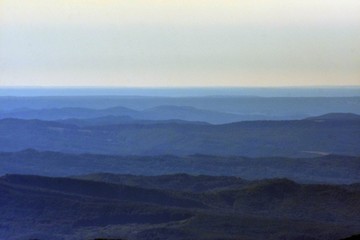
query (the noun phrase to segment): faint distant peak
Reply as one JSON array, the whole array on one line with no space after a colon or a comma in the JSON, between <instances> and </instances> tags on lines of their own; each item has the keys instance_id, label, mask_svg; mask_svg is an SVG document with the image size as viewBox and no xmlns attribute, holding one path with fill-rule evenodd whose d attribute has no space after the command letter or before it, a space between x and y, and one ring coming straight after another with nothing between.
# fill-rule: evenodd
<instances>
[{"instance_id":1,"label":"faint distant peak","mask_svg":"<svg viewBox=\"0 0 360 240\"><path fill-rule=\"evenodd\" d=\"M126 111L136 112L136 110L126 107L122 106L115 106L113 107L108 108L104 109L101 110L105 110L112 111L117 111L121 110Z\"/></svg>"},{"instance_id":2,"label":"faint distant peak","mask_svg":"<svg viewBox=\"0 0 360 240\"><path fill-rule=\"evenodd\" d=\"M326 114L318 116L306 118L305 120L315 120L319 121L332 120L360 120L360 115L352 113L329 113L327 114Z\"/></svg>"},{"instance_id":3,"label":"faint distant peak","mask_svg":"<svg viewBox=\"0 0 360 240\"><path fill-rule=\"evenodd\" d=\"M170 105L158 105L160 106L153 107L146 110L147 111L165 110L202 110L191 106L186 106Z\"/></svg>"}]
</instances>

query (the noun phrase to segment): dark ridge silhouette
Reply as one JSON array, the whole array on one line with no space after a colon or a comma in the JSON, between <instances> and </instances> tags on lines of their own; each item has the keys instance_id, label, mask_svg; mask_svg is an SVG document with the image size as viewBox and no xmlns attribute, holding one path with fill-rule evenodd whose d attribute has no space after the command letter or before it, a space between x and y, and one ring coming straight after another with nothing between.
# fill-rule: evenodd
<instances>
[{"instance_id":1,"label":"dark ridge silhouette","mask_svg":"<svg viewBox=\"0 0 360 240\"><path fill-rule=\"evenodd\" d=\"M95 238L97 239L93 239L96 240L126 240L122 238Z\"/></svg>"},{"instance_id":2,"label":"dark ridge silhouette","mask_svg":"<svg viewBox=\"0 0 360 240\"><path fill-rule=\"evenodd\" d=\"M360 239L360 234L356 235L354 235L347 238L343 238L339 240L356 240Z\"/></svg>"}]
</instances>

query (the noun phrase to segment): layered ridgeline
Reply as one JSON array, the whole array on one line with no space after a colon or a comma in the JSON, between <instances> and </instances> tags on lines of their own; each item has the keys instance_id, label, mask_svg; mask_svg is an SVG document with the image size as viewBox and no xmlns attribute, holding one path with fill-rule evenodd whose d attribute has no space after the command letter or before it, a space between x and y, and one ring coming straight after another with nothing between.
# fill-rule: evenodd
<instances>
[{"instance_id":1,"label":"layered ridgeline","mask_svg":"<svg viewBox=\"0 0 360 240\"><path fill-rule=\"evenodd\" d=\"M18 240L39 239L83 239L110 238L132 240L158 239L162 240L211 239L282 239L297 240L302 239L337 240L359 233L360 225L360 174L360 116L353 113L359 113L360 98L241 98L234 97L180 98L48 97L33 98L0 98L0 191L0 239ZM352 113L331 113L340 111Z\"/></svg>"},{"instance_id":2,"label":"layered ridgeline","mask_svg":"<svg viewBox=\"0 0 360 240\"><path fill-rule=\"evenodd\" d=\"M284 107L283 99L270 105L265 110L260 104L263 100L255 104L253 109L248 109L247 104L251 105L251 100L249 103L243 100L234 107L229 109L225 108L216 108L204 109L191 106L161 105L141 110L137 110L121 106L99 109L76 107L48 108L35 109L27 108L20 108L4 110L0 110L0 118L38 119L43 120L86 119L94 119L90 121L84 121L81 123L93 123L97 124L112 123L127 123L135 121L140 122L143 120L179 120L190 121L207 122L215 124L221 124L240 121L263 120L294 120L329 112L338 111L347 111L356 113L360 113L355 106L360 105L356 100L350 98L347 104L340 104L340 106L326 106L323 102L320 106L325 109L313 111L305 111L304 106L298 102L298 105ZM303 99L304 102L308 102L308 99ZM311 105L311 101L306 104ZM314 105L318 102L314 100ZM288 99L289 103L293 100ZM216 101L212 104L216 105ZM70 123L73 121L66 121ZM336 105L336 103L331 104Z\"/></svg>"},{"instance_id":3,"label":"layered ridgeline","mask_svg":"<svg viewBox=\"0 0 360 240\"><path fill-rule=\"evenodd\" d=\"M360 114L360 97L295 97L298 94L288 94L289 97L261 97L241 95L237 95L182 97L177 97L170 95L172 97L112 96L107 95L101 96L77 96L11 97L4 97L0 96L0 116L4 117L29 118L34 118L46 120L53 120L56 115L62 118L77 118L81 117L92 118L109 115L136 117L154 117L158 120L165 117L169 117L173 119L177 117L186 118L192 121L205 121L210 122L214 120L223 123L235 121L246 120L273 120L298 119L325 114L332 112L348 112ZM316 96L324 96L321 89L312 89L316 92ZM220 114L215 120L211 118L215 113ZM310 89L303 93L306 96ZM264 93L270 89L263 89ZM51 92L46 92L47 96Z\"/></svg>"},{"instance_id":4,"label":"layered ridgeline","mask_svg":"<svg viewBox=\"0 0 360 240\"><path fill-rule=\"evenodd\" d=\"M249 115L242 115L208 110L204 110L187 106L169 106L164 105L139 111L120 106L104 109L76 108L58 108L42 109L38 110L30 109L15 110L6 112L0 112L0 118L13 118L28 119L51 120L55 120L70 119L71 124L71 119L82 119L95 118L92 120L86 122L94 121L100 123L126 123L138 120L165 120L174 119L190 121L206 121L212 123L222 123L240 121L240 120L257 119L265 116ZM114 119L111 121L106 119Z\"/></svg>"},{"instance_id":5,"label":"layered ridgeline","mask_svg":"<svg viewBox=\"0 0 360 240\"><path fill-rule=\"evenodd\" d=\"M123 156L107 155L85 154L67 154L59 152L41 152L31 149L18 152L4 152L0 153L0 176L8 173L41 175L54 176L64 176L88 174L98 172L103 172L142 175L159 175L179 173L211 175L222 176L237 176L247 179L282 178L286 178L305 183L317 183L346 184L360 182L360 158L356 157L335 155L329 155L311 158L293 158L275 157L253 158L235 156L231 157L203 155L177 156L168 155L154 156Z\"/></svg>"},{"instance_id":6,"label":"layered ridgeline","mask_svg":"<svg viewBox=\"0 0 360 240\"><path fill-rule=\"evenodd\" d=\"M300 120L274 121L248 121L217 125L208 124L201 122L189 122L181 120L153 121L148 120L144 122L137 120L133 122L129 119L124 122L117 123L118 119L72 119L57 121L29 120L8 118L0 120L0 151L18 151L29 148L40 150L58 151L72 153L92 153L126 155L158 155L163 154L184 155L197 154L220 155L239 155L253 157L284 156L293 157L312 156L316 154L360 155L360 122L359 115L338 113L318 117Z\"/></svg>"},{"instance_id":7,"label":"layered ridgeline","mask_svg":"<svg viewBox=\"0 0 360 240\"><path fill-rule=\"evenodd\" d=\"M71 240L107 238L141 240L152 239L166 240L215 239L287 239L291 240L300 239L337 240L359 233L360 224L360 193L358 185L333 186L329 185L311 185L299 184L286 179L273 179L258 181L247 181L240 178L178 175L152 177L108 175L97 175L79 176L75 178L55 178L19 175L7 175L0 178L0 209L1 215L0 238L9 240L22 239L66 239Z\"/></svg>"}]
</instances>

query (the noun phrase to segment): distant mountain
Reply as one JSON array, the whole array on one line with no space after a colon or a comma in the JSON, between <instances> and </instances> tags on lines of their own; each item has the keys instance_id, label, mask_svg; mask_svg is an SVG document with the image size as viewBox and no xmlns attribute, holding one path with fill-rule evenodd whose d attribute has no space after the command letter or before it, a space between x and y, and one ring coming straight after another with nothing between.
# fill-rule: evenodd
<instances>
[{"instance_id":1,"label":"distant mountain","mask_svg":"<svg viewBox=\"0 0 360 240\"><path fill-rule=\"evenodd\" d=\"M137 113L136 111L128 108L122 107L115 107L104 109L94 109L74 107L69 108L58 108L38 109L40 110L32 109L24 109L7 112L0 113L0 118L13 118L28 119L51 120L59 120L71 118L77 118L81 119L86 118L96 118L110 115L117 116L130 116Z\"/></svg>"},{"instance_id":2,"label":"distant mountain","mask_svg":"<svg viewBox=\"0 0 360 240\"><path fill-rule=\"evenodd\" d=\"M182 106L186 106L218 112L232 113L247 116L258 116L258 118L244 119L245 120L281 120L302 119L311 116L316 116L332 112L348 112L360 114L360 97L296 97L292 95L289 97L242 97L244 96L202 97L173 97L175 96L167 97L131 96L113 96L106 95L102 96L61 96L27 97L0 97L0 110L11 112L18 108L41 109L64 108L73 107L103 109L110 108L116 106L123 106L127 108L139 110L148 109L163 105ZM313 95L319 94L319 89L312 89L317 93ZM261 89L265 92L269 90ZM307 88L306 92L311 90Z\"/></svg>"},{"instance_id":3,"label":"distant mountain","mask_svg":"<svg viewBox=\"0 0 360 240\"><path fill-rule=\"evenodd\" d=\"M76 108L49 108L37 110L33 109L21 109L17 110L0 112L0 118L38 119L41 120L61 120L90 119L104 119L103 123L108 123L104 118L109 118L110 116L119 118L117 122L123 123L131 119L136 120L174 120L183 121L206 122L216 124L220 124L240 121L251 120L272 119L273 117L260 114L238 114L199 109L194 107L187 106L165 105L162 105L140 111L119 106L110 108L102 109ZM108 122L112 124L113 120Z\"/></svg>"},{"instance_id":4,"label":"distant mountain","mask_svg":"<svg viewBox=\"0 0 360 240\"><path fill-rule=\"evenodd\" d=\"M187 187L182 190L201 191L206 190L209 186L222 188L230 180L238 186L243 185L244 179L253 180L267 178L287 178L305 183L318 183L347 184L360 182L360 157L355 157L331 155L313 158L284 158L278 157L256 158L197 155L182 157L166 155L160 156L120 156L85 154L66 154L58 152L42 152L29 149L20 152L8 153L0 153L0 175L10 173L55 176L83 175L90 174L88 179L97 180L106 180L110 182L152 188L156 185L164 189L179 187L179 191L183 185ZM188 175L179 175L174 183L166 176L144 178L138 179L137 177L113 175L109 174L103 175L91 175L96 172L102 172L138 175L159 175L181 173L200 175L233 176L238 178L207 178L202 176L189 178Z\"/></svg>"},{"instance_id":5,"label":"distant mountain","mask_svg":"<svg viewBox=\"0 0 360 240\"><path fill-rule=\"evenodd\" d=\"M149 120L135 119L131 117L127 116L117 116L109 115L111 116L106 116L102 117L94 118L83 119L73 118L61 120L57 120L57 122L76 125L79 126L83 127L88 126L111 125L132 124L139 124L143 125L152 124L177 123L175 124L210 124L206 122L200 122L181 120L177 119L161 120Z\"/></svg>"},{"instance_id":6,"label":"distant mountain","mask_svg":"<svg viewBox=\"0 0 360 240\"><path fill-rule=\"evenodd\" d=\"M74 107L62 108L28 109L24 108L10 111L0 111L0 118L38 119L39 120L55 120L67 122L75 122L80 125L87 124L91 125L118 124L136 122L140 123L144 120L150 121L142 123L150 123L155 120L171 120L201 122L206 122L214 124L222 124L243 121L266 120L274 120L301 119L300 115L276 116L276 115L261 113L242 114L208 110L205 110L189 106L165 105L161 105L140 111L120 106L103 109L95 109ZM360 120L360 115L352 113L331 113L318 116L305 118L305 120Z\"/></svg>"},{"instance_id":7,"label":"distant mountain","mask_svg":"<svg viewBox=\"0 0 360 240\"><path fill-rule=\"evenodd\" d=\"M89 126L106 125L125 124L134 123L136 120L128 116L119 116L110 115L106 116L93 118L69 118L60 120L56 120L57 122L75 125L80 126Z\"/></svg>"},{"instance_id":8,"label":"distant mountain","mask_svg":"<svg viewBox=\"0 0 360 240\"><path fill-rule=\"evenodd\" d=\"M175 189L168 191L160 190L153 181L155 189L147 189L120 184L65 178L54 178L35 176L7 175L0 178L0 209L1 217L0 238L9 240L22 239L61 239L74 240L99 238L144 240L148 239L171 240L185 240L246 239L250 240L265 239L277 240L284 239L294 240L301 239L335 240L353 235L358 233L360 218L360 192L355 189L350 189L346 186L318 185L304 185L285 179L271 179L251 182L232 188L239 181L234 178L228 178L228 189L223 178L224 190L220 190L216 187L212 190L199 193L179 191ZM183 176L176 175L165 177L174 183ZM214 180L208 176L202 176L213 183L219 181L218 177ZM184 188L179 181L180 189L185 189L190 181L184 183ZM198 177L187 176L190 180L199 181Z\"/></svg>"},{"instance_id":9,"label":"distant mountain","mask_svg":"<svg viewBox=\"0 0 360 240\"><path fill-rule=\"evenodd\" d=\"M141 115L141 118L154 120L173 119L179 119L191 121L205 121L211 123L223 123L234 122L242 120L247 120L248 116L243 116L236 114L227 113L207 110L198 109L193 107L185 106L177 106L163 105L152 108L144 110Z\"/></svg>"},{"instance_id":10,"label":"distant mountain","mask_svg":"<svg viewBox=\"0 0 360 240\"><path fill-rule=\"evenodd\" d=\"M319 116L318 116L306 118L306 120L310 120L327 121L336 121L334 120L343 121L351 121L351 120L355 121L359 121L360 119L360 115L352 113L330 113Z\"/></svg>"},{"instance_id":11,"label":"distant mountain","mask_svg":"<svg viewBox=\"0 0 360 240\"><path fill-rule=\"evenodd\" d=\"M318 154L360 155L359 143L360 139L360 121L326 121L322 122L305 120L301 121L266 121L240 122L222 125L190 124L183 124L172 122L153 124L128 124L93 126L78 126L59 122L34 120L2 119L0 123L0 151L18 151L28 148L42 150L59 151L77 153L93 153L127 155L159 155L164 154L183 155L198 154L221 155L238 155L254 157L266 156L311 156Z\"/></svg>"}]
</instances>

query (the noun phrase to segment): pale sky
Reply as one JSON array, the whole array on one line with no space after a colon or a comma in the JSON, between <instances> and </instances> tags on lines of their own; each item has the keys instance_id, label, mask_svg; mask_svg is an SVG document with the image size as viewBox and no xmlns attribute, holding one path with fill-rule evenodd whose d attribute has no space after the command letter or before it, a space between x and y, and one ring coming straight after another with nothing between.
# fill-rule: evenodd
<instances>
[{"instance_id":1,"label":"pale sky","mask_svg":"<svg viewBox=\"0 0 360 240\"><path fill-rule=\"evenodd\" d=\"M360 86L360 0L155 0L0 0L0 86L98 86L143 87L236 86L240 87L313 86Z\"/></svg>"}]
</instances>

